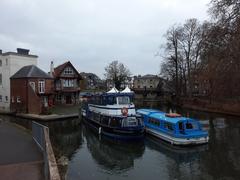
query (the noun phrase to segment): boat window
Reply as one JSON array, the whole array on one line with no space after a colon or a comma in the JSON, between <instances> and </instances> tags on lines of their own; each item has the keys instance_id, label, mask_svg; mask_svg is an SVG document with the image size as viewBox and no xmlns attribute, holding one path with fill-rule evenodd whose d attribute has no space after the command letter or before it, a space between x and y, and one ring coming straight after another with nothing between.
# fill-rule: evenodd
<instances>
[{"instance_id":1,"label":"boat window","mask_svg":"<svg viewBox=\"0 0 240 180\"><path fill-rule=\"evenodd\" d=\"M198 129L198 127L197 123L193 122L187 122L186 125L186 129Z\"/></svg>"},{"instance_id":2,"label":"boat window","mask_svg":"<svg viewBox=\"0 0 240 180\"><path fill-rule=\"evenodd\" d=\"M109 105L113 105L116 104L116 98L112 96L109 96L108 99L108 103Z\"/></svg>"},{"instance_id":3,"label":"boat window","mask_svg":"<svg viewBox=\"0 0 240 180\"><path fill-rule=\"evenodd\" d=\"M111 118L110 125L112 127L117 127L121 126L121 123L119 119L115 118Z\"/></svg>"},{"instance_id":4,"label":"boat window","mask_svg":"<svg viewBox=\"0 0 240 180\"><path fill-rule=\"evenodd\" d=\"M123 127L136 126L137 124L137 119L134 117L129 117L124 119L123 120Z\"/></svg>"},{"instance_id":5,"label":"boat window","mask_svg":"<svg viewBox=\"0 0 240 180\"><path fill-rule=\"evenodd\" d=\"M143 121L141 117L137 117L138 123L138 125L143 125Z\"/></svg>"},{"instance_id":6,"label":"boat window","mask_svg":"<svg viewBox=\"0 0 240 180\"><path fill-rule=\"evenodd\" d=\"M116 98L118 99L118 104L130 104L130 100L128 96L121 96Z\"/></svg>"},{"instance_id":7,"label":"boat window","mask_svg":"<svg viewBox=\"0 0 240 180\"><path fill-rule=\"evenodd\" d=\"M109 119L107 116L103 116L101 122L102 124L107 125L108 125Z\"/></svg>"},{"instance_id":8,"label":"boat window","mask_svg":"<svg viewBox=\"0 0 240 180\"><path fill-rule=\"evenodd\" d=\"M102 105L106 105L107 103L107 98L106 97L102 97Z\"/></svg>"},{"instance_id":9,"label":"boat window","mask_svg":"<svg viewBox=\"0 0 240 180\"><path fill-rule=\"evenodd\" d=\"M183 130L184 129L183 124L183 122L179 122L179 130Z\"/></svg>"},{"instance_id":10,"label":"boat window","mask_svg":"<svg viewBox=\"0 0 240 180\"><path fill-rule=\"evenodd\" d=\"M158 120L151 118L149 118L148 122L153 125L158 126L160 126L160 122Z\"/></svg>"},{"instance_id":11,"label":"boat window","mask_svg":"<svg viewBox=\"0 0 240 180\"><path fill-rule=\"evenodd\" d=\"M171 123L165 122L164 123L164 128L172 131L173 129L173 125Z\"/></svg>"}]
</instances>

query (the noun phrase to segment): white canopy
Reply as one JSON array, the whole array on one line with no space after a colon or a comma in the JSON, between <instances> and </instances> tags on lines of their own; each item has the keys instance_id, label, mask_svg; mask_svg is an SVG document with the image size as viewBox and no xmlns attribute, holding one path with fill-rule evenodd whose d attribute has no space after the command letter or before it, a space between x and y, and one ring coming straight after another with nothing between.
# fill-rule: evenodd
<instances>
[{"instance_id":1,"label":"white canopy","mask_svg":"<svg viewBox=\"0 0 240 180\"><path fill-rule=\"evenodd\" d=\"M107 92L108 93L118 93L119 92L114 86L112 89Z\"/></svg>"},{"instance_id":2,"label":"white canopy","mask_svg":"<svg viewBox=\"0 0 240 180\"><path fill-rule=\"evenodd\" d=\"M133 90L132 92L128 86L122 91L120 92L123 93L133 93Z\"/></svg>"}]
</instances>

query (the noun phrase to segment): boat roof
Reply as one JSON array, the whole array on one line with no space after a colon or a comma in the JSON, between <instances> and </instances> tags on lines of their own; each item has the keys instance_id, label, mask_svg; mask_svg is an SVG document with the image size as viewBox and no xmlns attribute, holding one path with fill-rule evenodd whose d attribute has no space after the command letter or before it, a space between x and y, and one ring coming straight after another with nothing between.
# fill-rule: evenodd
<instances>
[{"instance_id":1,"label":"boat roof","mask_svg":"<svg viewBox=\"0 0 240 180\"><path fill-rule=\"evenodd\" d=\"M117 88L113 87L112 89L107 92L108 93L118 93L119 91Z\"/></svg>"},{"instance_id":2,"label":"boat roof","mask_svg":"<svg viewBox=\"0 0 240 180\"><path fill-rule=\"evenodd\" d=\"M121 93L135 93L132 91L131 90L128 86L123 90L122 89Z\"/></svg>"},{"instance_id":3,"label":"boat roof","mask_svg":"<svg viewBox=\"0 0 240 180\"><path fill-rule=\"evenodd\" d=\"M175 124L181 121L188 120L192 120L192 119L185 117L167 117L166 115L167 113L157 110L153 109L138 109L137 112L138 113L145 115L152 118L166 121L170 123Z\"/></svg>"},{"instance_id":4,"label":"boat roof","mask_svg":"<svg viewBox=\"0 0 240 180\"><path fill-rule=\"evenodd\" d=\"M150 115L152 113L165 113L159 110L153 109L138 109L137 112L141 114L148 115Z\"/></svg>"}]
</instances>

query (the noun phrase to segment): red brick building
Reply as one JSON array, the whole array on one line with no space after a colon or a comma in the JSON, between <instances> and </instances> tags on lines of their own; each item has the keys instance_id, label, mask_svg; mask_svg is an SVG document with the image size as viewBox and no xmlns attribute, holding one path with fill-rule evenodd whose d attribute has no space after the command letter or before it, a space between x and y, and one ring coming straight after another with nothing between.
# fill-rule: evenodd
<instances>
[{"instance_id":1,"label":"red brick building","mask_svg":"<svg viewBox=\"0 0 240 180\"><path fill-rule=\"evenodd\" d=\"M54 81L55 99L55 104L77 104L79 103L80 83L80 82L82 79L81 75L79 73L71 63L72 62L68 61L63 64L58 66L55 68L53 68L53 62L51 62L51 70L50 74L54 77Z\"/></svg>"},{"instance_id":2,"label":"red brick building","mask_svg":"<svg viewBox=\"0 0 240 180\"><path fill-rule=\"evenodd\" d=\"M34 65L29 65L31 66L25 66L15 73L10 79L10 84L11 94L10 92L11 99L10 108L12 112L17 112L35 114L46 114L51 106L53 102L53 95L54 91L53 86L53 78L48 74L43 71Z\"/></svg>"}]
</instances>

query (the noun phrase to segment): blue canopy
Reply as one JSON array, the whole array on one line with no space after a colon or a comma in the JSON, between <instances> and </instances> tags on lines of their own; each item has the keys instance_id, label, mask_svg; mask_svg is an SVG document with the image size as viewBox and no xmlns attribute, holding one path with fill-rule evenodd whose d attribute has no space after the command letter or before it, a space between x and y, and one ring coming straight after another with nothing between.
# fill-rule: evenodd
<instances>
[{"instance_id":1,"label":"blue canopy","mask_svg":"<svg viewBox=\"0 0 240 180\"><path fill-rule=\"evenodd\" d=\"M153 109L140 109L136 111L138 112L137 113L148 116L148 117L160 120L163 120L170 123L175 124L181 121L187 120L191 120L190 118L182 117L167 117L166 114L168 114L161 111Z\"/></svg>"}]
</instances>

